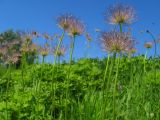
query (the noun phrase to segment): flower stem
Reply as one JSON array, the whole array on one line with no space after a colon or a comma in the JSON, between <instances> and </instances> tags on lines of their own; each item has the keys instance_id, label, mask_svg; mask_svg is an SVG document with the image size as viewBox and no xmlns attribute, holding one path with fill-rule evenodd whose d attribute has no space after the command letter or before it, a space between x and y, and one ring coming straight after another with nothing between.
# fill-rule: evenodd
<instances>
[{"instance_id":1,"label":"flower stem","mask_svg":"<svg viewBox=\"0 0 160 120\"><path fill-rule=\"evenodd\" d=\"M104 97L105 98L104 96L106 84L106 77L109 63L110 58L110 54L108 54L107 63L106 62L106 67L104 75L103 84L103 100L102 98L103 102L102 100L103 104L103 108L104 106L103 110L103 119L105 119L105 108L104 110L105 106L106 105L104 105L105 101ZM107 86L108 86L108 85L107 84Z\"/></svg>"},{"instance_id":2,"label":"flower stem","mask_svg":"<svg viewBox=\"0 0 160 120\"><path fill-rule=\"evenodd\" d=\"M146 32L152 37L155 47L154 53L154 57L156 57L157 51L157 46L156 39L153 34L149 31Z\"/></svg>"},{"instance_id":3,"label":"flower stem","mask_svg":"<svg viewBox=\"0 0 160 120\"><path fill-rule=\"evenodd\" d=\"M145 62L146 64L146 60L148 51L146 51L144 58L144 62L143 60L144 64L144 69L143 67L144 70L144 74L146 72L145 64L146 65Z\"/></svg>"},{"instance_id":4,"label":"flower stem","mask_svg":"<svg viewBox=\"0 0 160 120\"><path fill-rule=\"evenodd\" d=\"M65 31L63 31L62 36L61 36L58 44L56 50L56 54L58 54L57 53L59 50L62 44L63 39L65 34ZM57 55L56 55L55 56L54 64L56 64L57 60Z\"/></svg>"},{"instance_id":5,"label":"flower stem","mask_svg":"<svg viewBox=\"0 0 160 120\"><path fill-rule=\"evenodd\" d=\"M119 24L120 30L121 34L123 32L122 27L122 23Z\"/></svg>"},{"instance_id":6,"label":"flower stem","mask_svg":"<svg viewBox=\"0 0 160 120\"><path fill-rule=\"evenodd\" d=\"M42 56L42 64L44 64L45 60L45 56Z\"/></svg>"},{"instance_id":7,"label":"flower stem","mask_svg":"<svg viewBox=\"0 0 160 120\"><path fill-rule=\"evenodd\" d=\"M116 74L114 82L114 86L113 97L113 120L116 120L116 113L115 109L116 105L116 93L117 81L119 69L117 68L119 68L120 58L118 56L117 61Z\"/></svg>"},{"instance_id":8,"label":"flower stem","mask_svg":"<svg viewBox=\"0 0 160 120\"><path fill-rule=\"evenodd\" d=\"M67 82L66 98L66 102L65 100L67 106L67 100L69 97L69 91L70 77L71 65L72 63L73 55L75 43L75 37L77 36L73 36L72 42L71 43L70 56L69 64L68 75L66 83ZM66 105L65 114L65 119L67 120L67 107Z\"/></svg>"}]
</instances>

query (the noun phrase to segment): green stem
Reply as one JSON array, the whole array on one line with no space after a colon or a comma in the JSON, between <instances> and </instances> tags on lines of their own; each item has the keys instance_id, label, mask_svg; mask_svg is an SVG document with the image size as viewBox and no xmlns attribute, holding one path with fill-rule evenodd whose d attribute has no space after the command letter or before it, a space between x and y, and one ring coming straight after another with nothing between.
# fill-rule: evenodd
<instances>
[{"instance_id":1,"label":"green stem","mask_svg":"<svg viewBox=\"0 0 160 120\"><path fill-rule=\"evenodd\" d=\"M23 53L22 58L22 63L21 74L22 80L23 92L24 90L24 69L26 62L26 55L27 54Z\"/></svg>"},{"instance_id":2,"label":"green stem","mask_svg":"<svg viewBox=\"0 0 160 120\"><path fill-rule=\"evenodd\" d=\"M156 39L153 34L149 31L147 33L152 37L155 47L154 53L154 57L156 57L157 51L157 46Z\"/></svg>"},{"instance_id":3,"label":"green stem","mask_svg":"<svg viewBox=\"0 0 160 120\"><path fill-rule=\"evenodd\" d=\"M64 30L60 38L59 42L57 46L55 55L54 64L52 75L52 80L51 89L53 93L53 83L54 81L53 82L53 77L54 73L53 73L56 67L55 64L56 66L57 58L57 53L59 50L62 44L63 39L64 39L65 32ZM52 105L54 101L55 103L55 93L56 95L55 91L56 87L54 83L54 98L54 99L52 103ZM53 108L52 110L51 108L51 120L53 118L52 115ZM56 70L56 77L57 75L57 68ZM51 99L53 99L52 97ZM58 59L58 61L59 61L59 60Z\"/></svg>"},{"instance_id":4,"label":"green stem","mask_svg":"<svg viewBox=\"0 0 160 120\"><path fill-rule=\"evenodd\" d=\"M58 66L60 66L60 56L58 56Z\"/></svg>"},{"instance_id":5,"label":"green stem","mask_svg":"<svg viewBox=\"0 0 160 120\"><path fill-rule=\"evenodd\" d=\"M104 77L103 81L104 79L104 85L103 88L105 86L106 76L108 68L108 66L110 58L110 54L108 54L107 62L105 72Z\"/></svg>"},{"instance_id":6,"label":"green stem","mask_svg":"<svg viewBox=\"0 0 160 120\"><path fill-rule=\"evenodd\" d=\"M121 34L123 32L122 27L122 23L119 24L120 30Z\"/></svg>"},{"instance_id":7,"label":"green stem","mask_svg":"<svg viewBox=\"0 0 160 120\"><path fill-rule=\"evenodd\" d=\"M110 54L108 54L107 63L106 62L106 67L104 75L103 84L103 102L105 101L104 96L106 84L106 77L109 63L110 58ZM105 119L105 110L104 109L105 107L104 102L103 104L104 108L103 109L103 119Z\"/></svg>"},{"instance_id":8,"label":"green stem","mask_svg":"<svg viewBox=\"0 0 160 120\"><path fill-rule=\"evenodd\" d=\"M74 49L75 43L75 37L77 36L73 36L73 38L71 42L70 56L69 64L68 75L67 74L68 78L67 76L67 82L66 80L67 84L66 97L66 102L65 100L67 106L67 100L69 97L69 88L68 87L70 83L70 75L71 67L73 56ZM67 120L67 107L66 105L65 114L65 119Z\"/></svg>"},{"instance_id":9,"label":"green stem","mask_svg":"<svg viewBox=\"0 0 160 120\"><path fill-rule=\"evenodd\" d=\"M115 64L116 54L117 53L113 53L113 58L111 62L111 66L109 72L107 84L107 88L109 89L109 84L112 73L114 64Z\"/></svg>"},{"instance_id":10,"label":"green stem","mask_svg":"<svg viewBox=\"0 0 160 120\"><path fill-rule=\"evenodd\" d=\"M57 53L59 50L62 44L63 38L64 40L65 31L63 31L62 35L57 46L56 50L56 55ZM57 60L57 54L56 56L55 54L55 59L54 64L56 64Z\"/></svg>"},{"instance_id":11,"label":"green stem","mask_svg":"<svg viewBox=\"0 0 160 120\"><path fill-rule=\"evenodd\" d=\"M146 60L148 51L146 51L144 58L144 62L143 60L144 64L144 69L143 67L144 70L144 74L146 71L146 66L145 68L146 62Z\"/></svg>"},{"instance_id":12,"label":"green stem","mask_svg":"<svg viewBox=\"0 0 160 120\"><path fill-rule=\"evenodd\" d=\"M75 39L76 35L75 37L74 35L73 40L71 43L71 47L70 56L69 65L68 78L69 80L70 75L70 71L72 62L74 49L75 43Z\"/></svg>"},{"instance_id":13,"label":"green stem","mask_svg":"<svg viewBox=\"0 0 160 120\"><path fill-rule=\"evenodd\" d=\"M42 64L44 64L45 60L45 56L42 56Z\"/></svg>"},{"instance_id":14,"label":"green stem","mask_svg":"<svg viewBox=\"0 0 160 120\"><path fill-rule=\"evenodd\" d=\"M113 120L116 120L116 114L115 110L116 104L116 91L117 81L119 69L118 70L119 66L120 58L118 56L117 61L116 74L114 82L114 86L113 97Z\"/></svg>"}]
</instances>

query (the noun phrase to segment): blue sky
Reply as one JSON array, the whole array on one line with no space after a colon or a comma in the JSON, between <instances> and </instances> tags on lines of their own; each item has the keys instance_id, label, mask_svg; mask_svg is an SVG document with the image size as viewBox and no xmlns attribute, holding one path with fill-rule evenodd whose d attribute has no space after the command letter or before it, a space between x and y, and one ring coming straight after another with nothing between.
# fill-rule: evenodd
<instances>
[{"instance_id":1,"label":"blue sky","mask_svg":"<svg viewBox=\"0 0 160 120\"><path fill-rule=\"evenodd\" d=\"M139 53L144 53L145 51L142 44L146 41L151 41L151 37L146 34L140 34L140 31L148 29L152 31L157 37L160 32L160 17L159 13L160 9L159 4L160 6L160 0L0 0L0 32L4 31L11 28L15 30L34 30L38 31L42 33L46 32L50 34L61 33L61 30L57 27L55 19L57 15L68 12L73 14L82 20L86 24L86 28L93 38L93 42L91 44L91 48L87 50L86 45L86 41L84 37L77 38L76 43L74 58L79 58L84 57L87 53L88 57L104 57L105 53L101 50L100 45L97 39L99 34L95 32L96 27L97 28L108 31L114 27L106 23L104 18L104 14L108 6L117 2L121 2L126 3L132 5L135 9L137 13L137 18L138 16L137 22L132 25L131 26L133 30L133 36L138 42L137 48ZM67 37L64 42L68 47L70 42ZM68 55L67 55L65 59L68 59ZM150 51L150 55L153 53Z\"/></svg>"}]
</instances>

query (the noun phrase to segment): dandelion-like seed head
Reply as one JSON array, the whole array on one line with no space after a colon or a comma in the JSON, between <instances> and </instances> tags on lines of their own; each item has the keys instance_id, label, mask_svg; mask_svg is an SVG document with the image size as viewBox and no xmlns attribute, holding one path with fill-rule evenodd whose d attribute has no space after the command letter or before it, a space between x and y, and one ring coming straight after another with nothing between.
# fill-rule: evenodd
<instances>
[{"instance_id":1,"label":"dandelion-like seed head","mask_svg":"<svg viewBox=\"0 0 160 120\"><path fill-rule=\"evenodd\" d=\"M29 47L29 51L33 53L37 52L39 48L38 45L34 44L31 44Z\"/></svg>"},{"instance_id":2,"label":"dandelion-like seed head","mask_svg":"<svg viewBox=\"0 0 160 120\"><path fill-rule=\"evenodd\" d=\"M130 48L133 48L133 42L134 42L131 37L130 34L126 33L116 32L117 31L113 31L109 32L101 32L100 39L101 39L104 50L111 52L117 53L124 52L128 51Z\"/></svg>"},{"instance_id":3,"label":"dandelion-like seed head","mask_svg":"<svg viewBox=\"0 0 160 120\"><path fill-rule=\"evenodd\" d=\"M13 55L9 56L7 56L7 61L6 59L7 63L15 64L20 60L21 54L19 53L13 53Z\"/></svg>"},{"instance_id":4,"label":"dandelion-like seed head","mask_svg":"<svg viewBox=\"0 0 160 120\"><path fill-rule=\"evenodd\" d=\"M71 37L78 36L82 35L84 33L85 29L85 27L83 23L78 19L74 17L75 18L72 18L70 22L70 26L68 30L68 32Z\"/></svg>"},{"instance_id":5,"label":"dandelion-like seed head","mask_svg":"<svg viewBox=\"0 0 160 120\"><path fill-rule=\"evenodd\" d=\"M64 56L66 52L66 48L62 46L58 51L56 46L53 50L53 53L54 55L59 57Z\"/></svg>"},{"instance_id":6,"label":"dandelion-like seed head","mask_svg":"<svg viewBox=\"0 0 160 120\"><path fill-rule=\"evenodd\" d=\"M128 53L133 54L134 54L138 51L137 50L136 48L130 48L128 51Z\"/></svg>"},{"instance_id":7,"label":"dandelion-like seed head","mask_svg":"<svg viewBox=\"0 0 160 120\"><path fill-rule=\"evenodd\" d=\"M57 22L60 27L61 28L66 31L67 31L69 35L73 37L73 36L77 36L83 34L85 30L85 27L83 23L78 19L72 15L70 14L64 14L62 15L57 18Z\"/></svg>"},{"instance_id":8,"label":"dandelion-like seed head","mask_svg":"<svg viewBox=\"0 0 160 120\"><path fill-rule=\"evenodd\" d=\"M49 49L45 47L46 48L40 48L40 54L44 57L48 55L49 53Z\"/></svg>"},{"instance_id":9,"label":"dandelion-like seed head","mask_svg":"<svg viewBox=\"0 0 160 120\"><path fill-rule=\"evenodd\" d=\"M30 34L26 34L22 36L21 35L21 40L26 44L30 43L32 40L32 35Z\"/></svg>"},{"instance_id":10,"label":"dandelion-like seed head","mask_svg":"<svg viewBox=\"0 0 160 120\"><path fill-rule=\"evenodd\" d=\"M146 42L144 45L144 47L148 49L152 48L153 45L152 42Z\"/></svg>"},{"instance_id":11,"label":"dandelion-like seed head","mask_svg":"<svg viewBox=\"0 0 160 120\"><path fill-rule=\"evenodd\" d=\"M30 48L28 46L24 45L23 44L20 50L20 51L24 53L28 53L30 50Z\"/></svg>"},{"instance_id":12,"label":"dandelion-like seed head","mask_svg":"<svg viewBox=\"0 0 160 120\"><path fill-rule=\"evenodd\" d=\"M67 13L68 14L64 14L57 17L57 22L59 27L64 30L67 31L70 25L70 21L74 18L73 17L72 15Z\"/></svg>"},{"instance_id":13,"label":"dandelion-like seed head","mask_svg":"<svg viewBox=\"0 0 160 120\"><path fill-rule=\"evenodd\" d=\"M44 39L48 40L52 40L52 38L49 34L45 33L44 32L43 37Z\"/></svg>"},{"instance_id":14,"label":"dandelion-like seed head","mask_svg":"<svg viewBox=\"0 0 160 120\"><path fill-rule=\"evenodd\" d=\"M125 4L121 4L120 3L110 6L107 12L106 16L107 18L107 22L109 22L111 24L130 24L134 22L136 17L135 14L135 12L133 7Z\"/></svg>"}]
</instances>

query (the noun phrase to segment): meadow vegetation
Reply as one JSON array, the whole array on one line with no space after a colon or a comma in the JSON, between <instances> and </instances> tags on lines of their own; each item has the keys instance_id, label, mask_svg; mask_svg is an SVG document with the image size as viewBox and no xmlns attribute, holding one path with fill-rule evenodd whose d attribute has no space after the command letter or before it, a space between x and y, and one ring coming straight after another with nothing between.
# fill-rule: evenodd
<instances>
[{"instance_id":1,"label":"meadow vegetation","mask_svg":"<svg viewBox=\"0 0 160 120\"><path fill-rule=\"evenodd\" d=\"M74 50L76 49L75 42L78 42L77 37L85 36L88 42L92 42L92 38L85 28L86 28L83 22L71 14L63 14L57 17L57 23L62 32L61 34L50 35L46 33L42 34L36 31L27 32L17 31L17 32L10 30L0 34L0 120L160 120L160 60L157 47L159 41L153 34L151 31L147 30L143 33L149 34L153 40L145 43L143 47L146 49L146 53L137 56L136 41L132 35L132 31L128 30L128 26L131 27L132 23L137 22L136 14L134 9L132 6L118 3L109 7L105 15L105 20L108 24L112 24L114 29L110 31L99 30L98 33L97 40L101 43L102 51L107 53L105 58L82 58L77 60L73 60L74 54ZM70 46L69 50L65 47L64 40L66 36L70 36ZM62 61L62 57L66 56L67 50L70 57L68 61ZM47 63L46 60L49 55L55 58L51 63ZM153 48L155 54L152 56L148 56L148 51L152 51Z\"/></svg>"}]
</instances>

